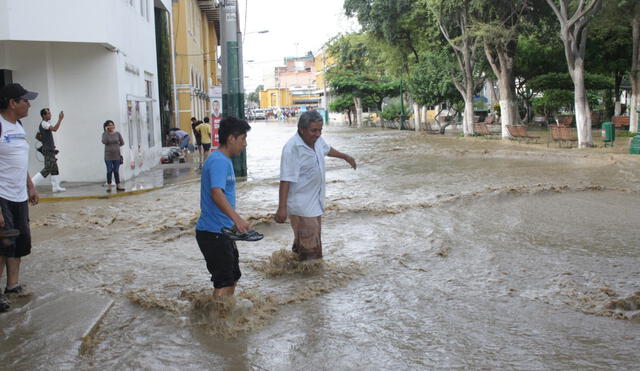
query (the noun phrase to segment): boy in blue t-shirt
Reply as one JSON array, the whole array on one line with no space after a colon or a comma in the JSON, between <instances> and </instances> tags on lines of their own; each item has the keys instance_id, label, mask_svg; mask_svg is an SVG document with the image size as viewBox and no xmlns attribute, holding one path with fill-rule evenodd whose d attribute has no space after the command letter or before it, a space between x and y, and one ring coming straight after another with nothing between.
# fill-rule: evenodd
<instances>
[{"instance_id":1,"label":"boy in blue t-shirt","mask_svg":"<svg viewBox=\"0 0 640 371\"><path fill-rule=\"evenodd\" d=\"M231 117L226 117L220 121L219 134L220 148L208 157L203 166L201 178L201 191L200 202L201 214L196 225L196 240L203 255L214 286L213 296L220 296L233 295L237 281L241 276L238 251L235 242L220 232L222 227L232 228L233 224L240 233L244 233L249 230L250 225L235 212L236 203L235 190L236 182L231 157L241 154L247 145L247 133L251 128L246 121Z\"/></svg>"}]
</instances>

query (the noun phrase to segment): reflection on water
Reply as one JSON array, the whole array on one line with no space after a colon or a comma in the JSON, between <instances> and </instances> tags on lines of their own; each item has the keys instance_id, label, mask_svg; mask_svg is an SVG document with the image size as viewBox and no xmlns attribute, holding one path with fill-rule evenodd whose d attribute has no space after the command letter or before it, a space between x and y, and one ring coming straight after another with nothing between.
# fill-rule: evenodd
<instances>
[{"instance_id":1,"label":"reflection on water","mask_svg":"<svg viewBox=\"0 0 640 371\"><path fill-rule=\"evenodd\" d=\"M199 184L194 183L129 198L41 205L33 209L34 253L25 260L24 277L34 295L17 304L26 315L13 317L11 326L4 325L0 340L14 342L0 357L4 364L38 369L47 362L61 368L146 368L283 369L494 368L524 369L629 368L637 365L637 344L640 339L640 281L639 220L640 167L637 159L583 151L564 151L479 140L419 135L409 132L326 127L324 135L329 144L354 156L360 162L356 172L341 160L327 159L327 212L323 219L324 262L303 266L289 254L292 239L290 226L272 223L277 201L280 148L296 130L291 124L255 123L249 135L248 159L249 179L238 186L238 209L266 238L257 243L238 243L243 274L236 299L219 302L211 299L209 277L194 238L194 226L198 216ZM80 355L77 350L57 353L45 346L27 355L21 350L30 338L13 336L29 323L29 304L71 291L109 298L115 300Z\"/></svg>"}]
</instances>

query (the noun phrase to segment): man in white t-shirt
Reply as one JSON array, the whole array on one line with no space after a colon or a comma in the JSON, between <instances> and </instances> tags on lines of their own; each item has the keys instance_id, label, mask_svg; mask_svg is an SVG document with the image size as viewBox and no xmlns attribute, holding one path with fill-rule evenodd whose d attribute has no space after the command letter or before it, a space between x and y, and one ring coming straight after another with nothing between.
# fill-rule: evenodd
<instances>
[{"instance_id":1,"label":"man in white t-shirt","mask_svg":"<svg viewBox=\"0 0 640 371\"><path fill-rule=\"evenodd\" d=\"M321 137L323 125L323 117L316 111L308 111L301 115L298 122L298 131L285 145L282 152L280 176L279 197L279 203L275 218L277 223L285 223L288 214L294 234L293 251L298 254L299 260L322 259L321 228L321 216L324 211L325 185L325 166L324 157L329 156L343 159L356 169L356 161L350 156L340 152L329 146Z\"/></svg>"},{"instance_id":2,"label":"man in white t-shirt","mask_svg":"<svg viewBox=\"0 0 640 371\"><path fill-rule=\"evenodd\" d=\"M55 124L51 123L52 115L49 108L45 108L40 111L40 113L42 120L38 129L41 136L42 145L39 150L44 155L44 168L33 176L32 181L35 186L49 175L51 175L52 192L62 192L67 190L60 185L59 172L56 156L58 152L56 148L53 136L53 132L58 132L64 118L64 114L62 110L58 116L58 120Z\"/></svg>"},{"instance_id":3,"label":"man in white t-shirt","mask_svg":"<svg viewBox=\"0 0 640 371\"><path fill-rule=\"evenodd\" d=\"M36 205L39 199L34 186L28 174L29 145L26 139L25 131L19 120L27 116L30 105L30 100L34 100L38 94L28 91L18 84L9 84L0 89L0 206L1 210L0 217L0 249L0 279L6 265L7 273L7 286L3 294L19 294L23 292L23 288L19 283L19 273L21 258L31 253L31 241L29 225L28 204ZM0 293L0 312L9 310L9 303L5 296ZM15 239L3 238L17 230L19 234Z\"/></svg>"}]
</instances>

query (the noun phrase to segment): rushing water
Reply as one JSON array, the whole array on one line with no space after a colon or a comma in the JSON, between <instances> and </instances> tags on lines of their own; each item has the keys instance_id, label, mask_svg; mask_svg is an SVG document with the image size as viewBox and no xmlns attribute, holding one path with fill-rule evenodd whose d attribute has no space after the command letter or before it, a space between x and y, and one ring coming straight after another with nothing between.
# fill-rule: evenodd
<instances>
[{"instance_id":1,"label":"rushing water","mask_svg":"<svg viewBox=\"0 0 640 371\"><path fill-rule=\"evenodd\" d=\"M266 237L262 242L239 244L243 276L237 290L238 304L211 302L209 277L194 237L194 224L198 214L199 183L190 183L128 198L45 204L32 209L35 250L24 262L23 279L34 293L19 303L24 316L9 325L0 314L2 342L13 341L0 357L0 368L25 369L77 368L90 369L359 369L624 369L637 368L640 336L640 201L640 160L626 156L521 146L493 141L421 135L409 132L325 127L326 142L358 159L357 172L339 159L327 159L327 211L323 218L324 262L308 265L295 262L288 251L293 237L289 226L272 222L277 203L280 149L296 129L291 125L257 122L249 135L248 159L249 179L237 187L239 211ZM82 351L52 351L55 338L47 338L48 324L42 324L39 347L29 335L14 336L30 319L30 304L71 291L109 297L115 301Z\"/></svg>"}]
</instances>

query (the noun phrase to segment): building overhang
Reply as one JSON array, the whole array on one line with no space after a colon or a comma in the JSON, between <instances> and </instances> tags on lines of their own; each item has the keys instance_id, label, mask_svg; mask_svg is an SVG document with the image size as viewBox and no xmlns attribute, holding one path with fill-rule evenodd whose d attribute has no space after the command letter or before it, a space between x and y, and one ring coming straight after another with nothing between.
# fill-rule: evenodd
<instances>
[{"instance_id":1,"label":"building overhang","mask_svg":"<svg viewBox=\"0 0 640 371\"><path fill-rule=\"evenodd\" d=\"M218 45L220 45L220 5L218 0L197 0L198 4L201 10L206 16L208 21L214 24L218 41Z\"/></svg>"}]
</instances>

